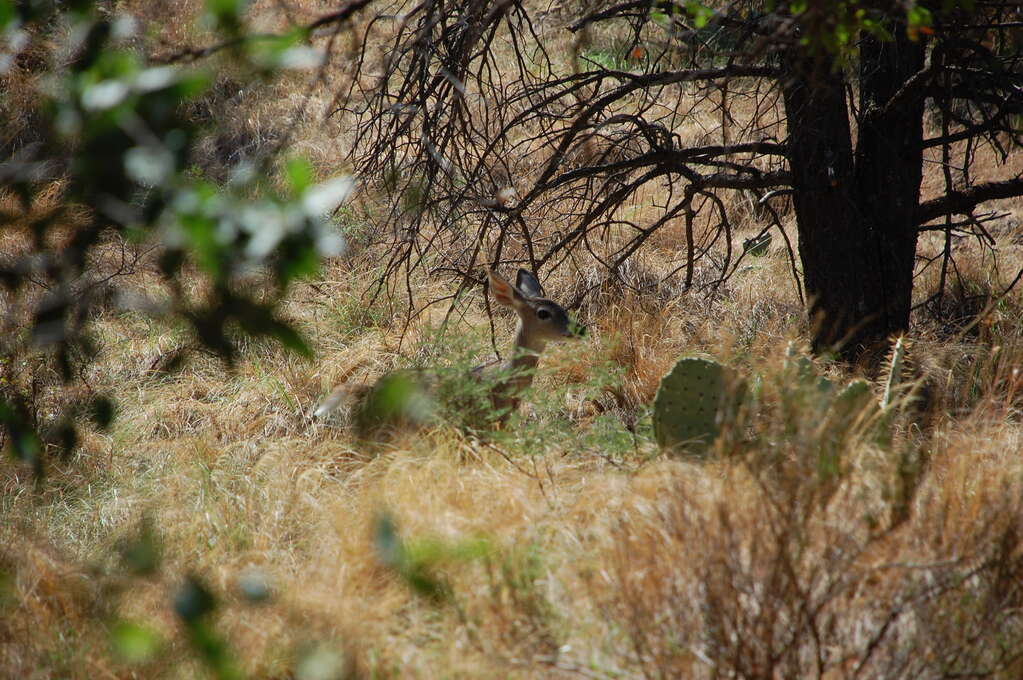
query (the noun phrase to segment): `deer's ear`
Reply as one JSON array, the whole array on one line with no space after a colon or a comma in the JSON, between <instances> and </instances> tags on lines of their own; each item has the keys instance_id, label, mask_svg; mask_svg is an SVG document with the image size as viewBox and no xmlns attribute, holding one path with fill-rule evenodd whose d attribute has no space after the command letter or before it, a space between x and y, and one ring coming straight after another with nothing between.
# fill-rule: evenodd
<instances>
[{"instance_id":1,"label":"deer's ear","mask_svg":"<svg viewBox=\"0 0 1023 680\"><path fill-rule=\"evenodd\" d=\"M534 274L524 269L519 268L517 275L516 286L520 292L529 297L543 297L544 295L542 287Z\"/></svg>"},{"instance_id":2,"label":"deer's ear","mask_svg":"<svg viewBox=\"0 0 1023 680\"><path fill-rule=\"evenodd\" d=\"M518 294L514 287L495 271L492 270L488 272L488 277L490 288L498 303L504 306L515 307Z\"/></svg>"}]
</instances>

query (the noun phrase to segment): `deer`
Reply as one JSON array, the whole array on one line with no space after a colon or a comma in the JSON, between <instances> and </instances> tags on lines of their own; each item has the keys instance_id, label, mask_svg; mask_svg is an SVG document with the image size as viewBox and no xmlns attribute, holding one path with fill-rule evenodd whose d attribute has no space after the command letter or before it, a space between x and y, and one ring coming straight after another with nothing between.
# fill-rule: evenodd
<instances>
[{"instance_id":1,"label":"deer","mask_svg":"<svg viewBox=\"0 0 1023 680\"><path fill-rule=\"evenodd\" d=\"M545 297L541 284L533 273L519 268L514 286L494 270L487 271L489 288L498 304L511 309L517 314L518 321L511 353L505 361L495 360L471 369L467 377L486 386L490 405L498 414L497 423L502 426L511 414L519 409L524 394L532 384L541 356L549 343L586 336L586 327L571 320L565 308L556 302ZM427 368L391 372L370 385L342 385L334 389L313 412L314 417L324 418L344 407L358 417L360 429L375 429L384 424L397 427L422 424L427 420L407 411L408 404L394 412L390 405L392 397L386 396L391 392L412 396L411 403L415 412L416 396L430 391L434 388ZM405 397L398 397L399 401L410 401Z\"/></svg>"}]
</instances>

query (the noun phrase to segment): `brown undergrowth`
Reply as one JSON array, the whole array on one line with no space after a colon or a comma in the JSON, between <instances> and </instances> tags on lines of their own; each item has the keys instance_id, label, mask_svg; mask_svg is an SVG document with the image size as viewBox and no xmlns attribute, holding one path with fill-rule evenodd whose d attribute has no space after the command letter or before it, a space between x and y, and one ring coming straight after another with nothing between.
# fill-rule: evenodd
<instances>
[{"instance_id":1,"label":"brown undergrowth","mask_svg":"<svg viewBox=\"0 0 1023 680\"><path fill-rule=\"evenodd\" d=\"M198 574L222 602L215 624L243 669L254 677L283 677L313 657L352 677L569 677L938 677L981 668L1003 678L1018 673L1016 610L1023 567L1017 542L1020 515L1019 326L1002 319L1000 350L966 339L952 345L917 336L909 352L919 387L909 392L890 447L857 430L845 438L838 467L822 470L819 455L830 436L784 375L788 314L764 312L755 330L724 301L711 305L713 317L679 298L661 315L638 304L612 304L592 322L596 332L582 347L558 347L542 364L539 387L518 431L484 441L447 427L370 447L337 423L312 423L305 415L334 379L358 363L365 379L423 351L437 361L453 361L427 332L398 349L399 318L345 312L360 289L335 273L296 292L287 309L322 352L315 364L255 345L232 372L200 353L172 375L149 370L153 355L175 345L175 330L118 313L97 321L97 336L105 350L92 375L118 398L119 416L111 433L89 435L76 459L56 466L39 489L20 468L5 467L3 666L16 676L133 677L139 673L186 677L198 672L170 604L183 577ZM759 403L711 463L662 459L651 440L646 409L656 380L681 352L716 355L762 380ZM111 650L110 633L123 620L142 624L163 642L142 667L126 664ZM126 574L122 555L144 526L152 527L162 560L148 576ZM374 537L386 512L415 566L397 570ZM268 604L248 604L238 588L254 573L273 591ZM581 390L597 357L618 367L600 390ZM749 285L774 290L767 277L785 275L781 258L758 269ZM423 595L409 578L419 574L440 586L440 596ZM759 308L788 309L792 302L760 293ZM479 306L465 318L483 330Z\"/></svg>"},{"instance_id":2,"label":"brown undergrowth","mask_svg":"<svg viewBox=\"0 0 1023 680\"><path fill-rule=\"evenodd\" d=\"M678 278L677 228L666 229L622 269L622 285L602 284L598 263L581 258L543 280L549 296L564 301L595 285L577 310L591 335L545 354L530 402L512 428L492 433L467 432L451 417L434 429L381 443L361 441L342 423L311 420L312 406L339 381L368 381L393 368L414 365L467 366L491 353L489 320L478 288L465 295L446 326L444 306L434 306L408 327L403 302L372 297L381 253L358 247L294 290L283 309L317 351L310 362L263 343L249 343L232 369L193 346L181 329L113 304L92 319L97 355L84 382L117 400L117 418L108 432L86 432L77 455L53 462L43 483L11 462L0 468L0 676L30 678L191 678L207 673L179 613L183 582L201 581L219 604L207 622L233 668L256 678L839 678L1019 677L1023 669L1021 518L1023 299L1010 285L1019 266L1020 247L1007 241L995 270L989 251L972 242L955 244L965 304L924 305L937 284L936 266L921 270L905 385L887 437L879 437L868 417L834 428L821 418L812 388L791 379L786 348L801 346L807 327L783 247L752 258L717 288L708 266L688 291ZM660 378L682 354L714 356L745 376L758 398L730 424L710 461L665 457L652 440L649 408ZM211 116L229 109L234 137L210 141L202 165L216 171L221 145L271 145L295 82L266 84L239 94L226 72L208 104ZM330 172L338 139L319 116L300 118L298 144ZM815 369L838 382L863 374L880 393L881 365L849 369L819 361ZM144 255L123 278L125 287L158 292L154 266ZM419 304L453 293L449 281L422 279L411 293ZM497 316L497 348L510 341L509 319ZM932 256L944 246L937 235L926 235L920 252ZM177 26L165 40L200 39ZM735 252L758 225L732 235ZM0 381L26 370L0 365ZM326 108L330 92L315 91L313 101ZM166 371L170 357L181 354L183 367Z\"/></svg>"}]
</instances>

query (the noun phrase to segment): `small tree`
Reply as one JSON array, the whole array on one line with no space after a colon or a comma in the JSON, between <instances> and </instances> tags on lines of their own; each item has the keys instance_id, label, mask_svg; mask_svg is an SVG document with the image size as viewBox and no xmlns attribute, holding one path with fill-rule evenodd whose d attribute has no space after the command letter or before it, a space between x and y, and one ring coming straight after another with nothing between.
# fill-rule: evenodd
<instances>
[{"instance_id":1,"label":"small tree","mask_svg":"<svg viewBox=\"0 0 1023 680\"><path fill-rule=\"evenodd\" d=\"M805 3L739 1L712 3L637 0L547 11L542 19L521 3L464 2L423 2L405 15L385 53L384 69L363 116L354 157L361 171L401 197L387 217L396 224L388 274L423 266L429 252L442 253L442 268L459 273L467 286L486 249L538 266L558 266L577 248L587 248L613 276L652 235L673 220L685 221L685 286L695 285L694 266L717 246L715 285L728 278L741 256L731 251L737 201L725 200L731 192L752 196L756 207L780 193L791 193L815 349L853 357L909 327L918 233L924 230L986 234L974 208L987 200L1023 195L1023 177L980 178L972 171L979 146L986 145L1003 161L1019 142L1023 98L1019 21L1013 6L993 2L872 4L839 0ZM685 140L682 134L697 108L692 101L711 101L720 113L719 139ZM925 151L940 148L946 179L944 196L920 203L920 189ZM621 208L651 189L662 209L653 221L632 220ZM560 30L576 35L567 66L550 51ZM547 215L570 216L575 226L563 233L532 227ZM538 152L545 155L542 167L522 187L521 171ZM701 235L693 221L712 212L718 228ZM592 36L608 24L619 27L603 45L597 47ZM765 209L779 230L782 224L769 204ZM951 252L946 242L941 286ZM480 224L466 239L467 224Z\"/></svg>"}]
</instances>

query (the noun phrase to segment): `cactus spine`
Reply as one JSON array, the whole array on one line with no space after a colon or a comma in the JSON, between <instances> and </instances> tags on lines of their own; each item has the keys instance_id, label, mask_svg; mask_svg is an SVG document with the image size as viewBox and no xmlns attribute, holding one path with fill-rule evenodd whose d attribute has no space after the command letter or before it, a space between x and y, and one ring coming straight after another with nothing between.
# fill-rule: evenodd
<instances>
[{"instance_id":1,"label":"cactus spine","mask_svg":"<svg viewBox=\"0 0 1023 680\"><path fill-rule=\"evenodd\" d=\"M899 337L893 348L889 364L889 369L881 404L882 409L888 409L891 404L894 397L894 393L901 381L902 372L904 364L906 349L906 342L904 337Z\"/></svg>"}]
</instances>

